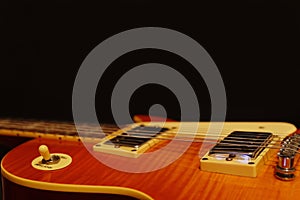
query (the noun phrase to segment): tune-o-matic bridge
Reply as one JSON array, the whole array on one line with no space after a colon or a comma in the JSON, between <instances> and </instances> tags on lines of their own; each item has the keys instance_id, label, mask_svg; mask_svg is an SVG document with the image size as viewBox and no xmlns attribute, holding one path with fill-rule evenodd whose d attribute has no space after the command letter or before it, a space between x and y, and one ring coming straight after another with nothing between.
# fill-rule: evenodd
<instances>
[{"instance_id":1,"label":"tune-o-matic bridge","mask_svg":"<svg viewBox=\"0 0 300 200\"><path fill-rule=\"evenodd\" d=\"M275 168L275 175L278 179L283 180L293 180L295 177L295 164L298 157L298 151L300 147L300 136L299 134L295 134L287 137L283 140L281 149L278 153L278 163L276 167Z\"/></svg>"}]
</instances>

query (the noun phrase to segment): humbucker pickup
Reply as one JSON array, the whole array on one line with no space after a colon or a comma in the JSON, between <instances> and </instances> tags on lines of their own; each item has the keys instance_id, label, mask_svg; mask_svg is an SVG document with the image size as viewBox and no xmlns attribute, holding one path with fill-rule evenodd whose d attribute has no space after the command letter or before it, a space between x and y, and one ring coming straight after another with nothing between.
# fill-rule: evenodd
<instances>
[{"instance_id":1,"label":"humbucker pickup","mask_svg":"<svg viewBox=\"0 0 300 200\"><path fill-rule=\"evenodd\" d=\"M258 132L250 132L238 131L234 131L218 143L209 151L209 155L211 156L220 157L224 157L228 158L227 160L234 158L238 156L241 157L246 156L254 160L269 142L272 138L272 133Z\"/></svg>"},{"instance_id":2,"label":"humbucker pickup","mask_svg":"<svg viewBox=\"0 0 300 200\"><path fill-rule=\"evenodd\" d=\"M273 134L268 132L256 132L238 131L234 131L227 136L216 144L201 160L201 169L205 171L210 171L215 172L226 173L245 176L256 177L259 165L263 164L262 158L261 154L270 143L273 139Z\"/></svg>"},{"instance_id":3,"label":"humbucker pickup","mask_svg":"<svg viewBox=\"0 0 300 200\"><path fill-rule=\"evenodd\" d=\"M132 157L136 158L137 157L147 150L159 141L154 139L160 136L159 135L169 130L169 128L162 127L158 126L145 126L142 124L140 125L126 130L122 130L112 135L107 137L101 142L93 146L93 150L96 151L115 154L128 157Z\"/></svg>"}]
</instances>

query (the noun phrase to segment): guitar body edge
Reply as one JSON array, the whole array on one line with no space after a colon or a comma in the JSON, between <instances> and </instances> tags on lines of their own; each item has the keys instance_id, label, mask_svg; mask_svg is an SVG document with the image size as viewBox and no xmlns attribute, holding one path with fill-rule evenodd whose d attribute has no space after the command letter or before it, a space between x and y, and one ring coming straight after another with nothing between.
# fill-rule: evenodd
<instances>
[{"instance_id":1,"label":"guitar body edge","mask_svg":"<svg viewBox=\"0 0 300 200\"><path fill-rule=\"evenodd\" d=\"M67 199L80 200L84 199L87 200L98 199L123 200L129 200L140 199L151 200L152 198L148 195L137 190L132 189L123 187L109 186L99 186L67 184L57 184L45 182L35 181L15 176L6 171L1 163L2 182L3 192L3 200L16 200L20 199L25 200L38 199L40 198L45 200L50 199Z\"/></svg>"}]
</instances>

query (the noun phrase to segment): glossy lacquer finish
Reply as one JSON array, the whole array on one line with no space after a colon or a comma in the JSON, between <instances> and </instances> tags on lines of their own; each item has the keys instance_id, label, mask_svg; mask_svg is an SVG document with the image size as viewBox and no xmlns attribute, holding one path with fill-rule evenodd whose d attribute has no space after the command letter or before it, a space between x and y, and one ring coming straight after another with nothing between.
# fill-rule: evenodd
<instances>
[{"instance_id":1,"label":"glossy lacquer finish","mask_svg":"<svg viewBox=\"0 0 300 200\"><path fill-rule=\"evenodd\" d=\"M43 199L63 198L70 199L119 199L125 196L110 196L109 193L126 195L141 199L147 199L151 198L156 199L297 199L300 195L300 177L297 171L295 180L287 182L281 181L274 178L274 167L276 164L276 150L265 164L257 177L253 178L221 174L201 171L199 168L199 158L197 155L202 143L193 143L185 153L177 160L173 163L162 169L147 173L128 173L119 171L106 166L90 155L85 146L79 142L62 141L45 139L34 139L19 146L7 154L2 161L2 173L4 177L4 195L5 199L19 199L21 194L23 194L23 200L26 196L26 191L29 194L28 199L45 197ZM42 171L34 169L31 165L31 161L39 155L37 149L42 144L46 144L52 152L56 152L69 154L73 159L72 164L66 168L54 171ZM160 155L162 159L169 155ZM92 146L86 145L91 150Z\"/></svg>"}]
</instances>

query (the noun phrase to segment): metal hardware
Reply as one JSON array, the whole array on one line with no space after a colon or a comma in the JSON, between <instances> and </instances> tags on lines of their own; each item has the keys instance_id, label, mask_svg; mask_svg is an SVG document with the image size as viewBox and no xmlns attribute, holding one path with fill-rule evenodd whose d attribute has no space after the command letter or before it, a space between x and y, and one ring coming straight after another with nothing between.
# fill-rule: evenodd
<instances>
[{"instance_id":1,"label":"metal hardware","mask_svg":"<svg viewBox=\"0 0 300 200\"><path fill-rule=\"evenodd\" d=\"M42 161L42 164L48 164L46 165L50 164L49 165L53 164L57 164L60 160L60 156L56 155L52 155L50 159L48 160L42 159L41 163Z\"/></svg>"},{"instance_id":2,"label":"metal hardware","mask_svg":"<svg viewBox=\"0 0 300 200\"><path fill-rule=\"evenodd\" d=\"M240 160L246 160L255 159L263 151L264 147L268 145L271 140L273 136L272 133L264 132L256 132L238 131L234 131L227 136L213 147L209 152L209 156L222 158L224 156L226 161L232 161L233 159Z\"/></svg>"},{"instance_id":3,"label":"metal hardware","mask_svg":"<svg viewBox=\"0 0 300 200\"><path fill-rule=\"evenodd\" d=\"M300 144L300 135L295 134L293 135L285 138L282 143L282 146L278 154L278 163L276 167L275 168L275 177L281 180L287 181L294 180L295 178L295 170L296 172L295 165L296 161L298 157L297 152L299 150Z\"/></svg>"}]
</instances>

